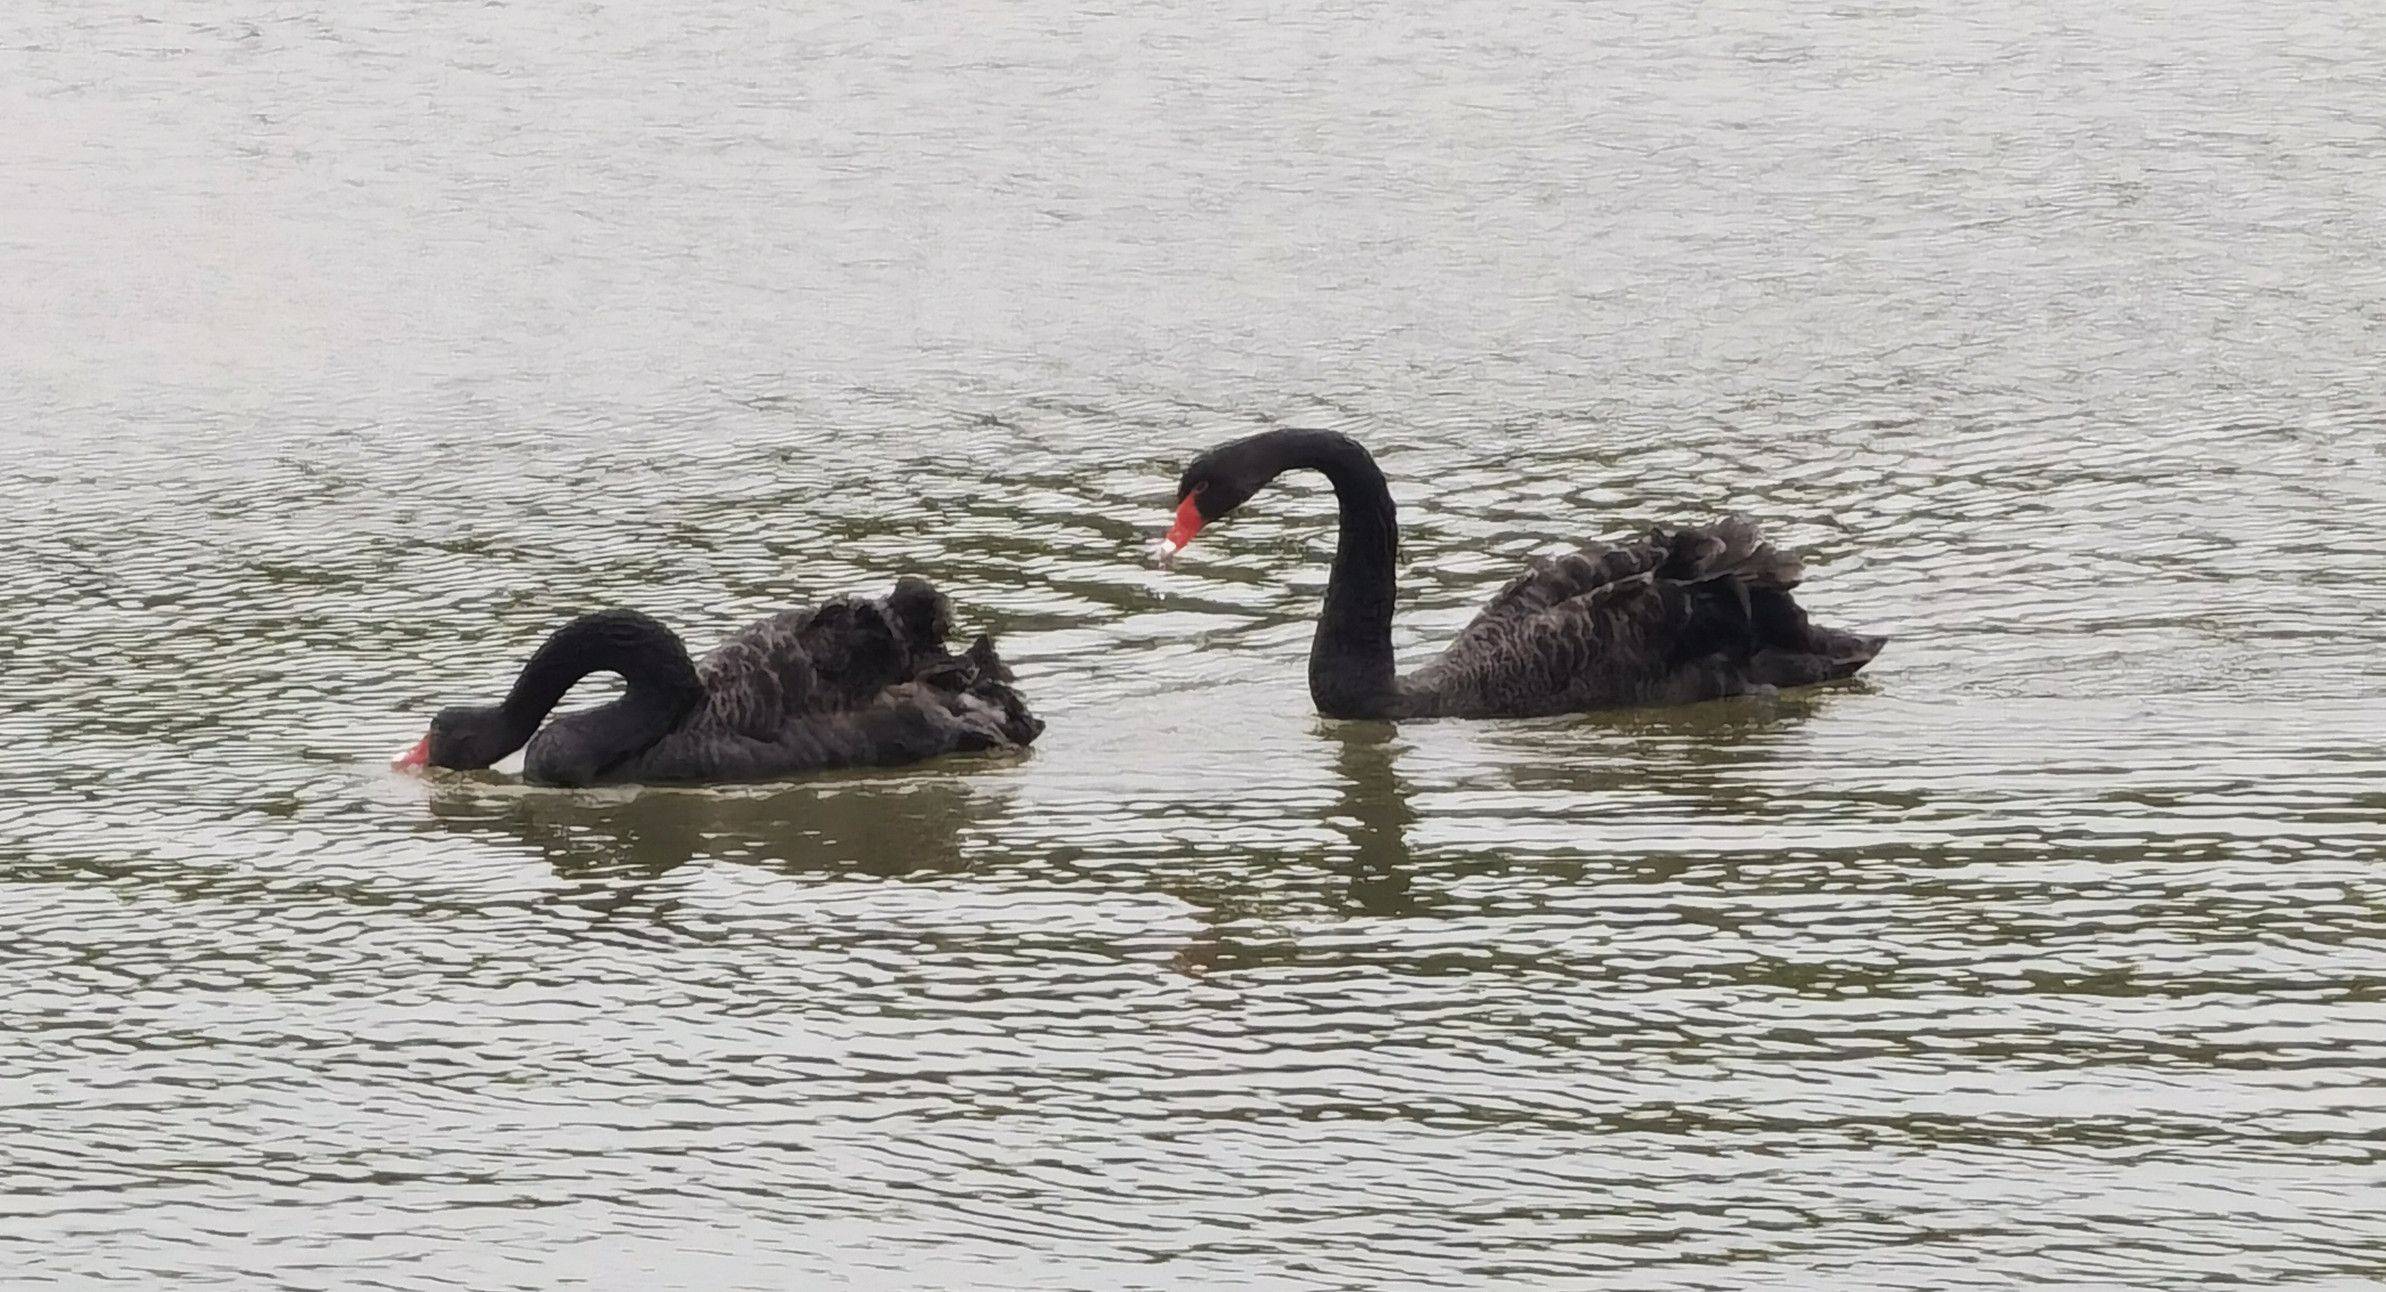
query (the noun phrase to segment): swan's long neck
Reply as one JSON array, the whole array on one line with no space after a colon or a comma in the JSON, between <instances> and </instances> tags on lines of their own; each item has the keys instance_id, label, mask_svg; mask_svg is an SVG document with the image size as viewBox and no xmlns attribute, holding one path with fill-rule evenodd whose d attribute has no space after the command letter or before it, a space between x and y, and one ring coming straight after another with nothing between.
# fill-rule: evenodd
<instances>
[{"instance_id":1,"label":"swan's long neck","mask_svg":"<svg viewBox=\"0 0 2386 1292\"><path fill-rule=\"evenodd\" d=\"M1339 514L1338 544L1310 656L1310 687L1317 710L1330 718L1393 717L1399 698L1390 633L1396 594L1397 512L1383 473L1361 445L1341 435L1316 432L1289 432L1287 467L1316 469L1327 477L1336 491Z\"/></svg>"},{"instance_id":2,"label":"swan's long neck","mask_svg":"<svg viewBox=\"0 0 2386 1292\"><path fill-rule=\"evenodd\" d=\"M559 629L531 656L499 710L510 732L525 741L575 684L593 672L610 671L623 677L628 686L620 698L574 718L572 748L563 752L575 763L588 761L594 771L647 748L677 726L703 697L702 685L680 639L656 621L631 611L611 610L586 614Z\"/></svg>"}]
</instances>

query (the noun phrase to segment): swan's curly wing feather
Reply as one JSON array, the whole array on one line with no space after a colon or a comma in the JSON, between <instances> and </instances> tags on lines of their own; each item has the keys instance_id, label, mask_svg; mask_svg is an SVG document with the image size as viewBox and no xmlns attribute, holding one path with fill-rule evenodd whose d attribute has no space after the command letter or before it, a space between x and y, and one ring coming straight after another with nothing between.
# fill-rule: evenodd
<instances>
[{"instance_id":1,"label":"swan's curly wing feather","mask_svg":"<svg viewBox=\"0 0 2386 1292\"><path fill-rule=\"evenodd\" d=\"M796 726L871 707L891 690L917 678L959 672L962 681L951 689L965 689L980 671L977 656L955 657L945 651L943 641L952 621L949 601L925 580L907 577L883 598L838 597L814 607L786 610L750 624L712 650L698 666L708 694L707 716L713 727L759 741L793 739ZM998 680L1008 678L988 646L983 648Z\"/></svg>"},{"instance_id":2,"label":"swan's curly wing feather","mask_svg":"<svg viewBox=\"0 0 2386 1292\"><path fill-rule=\"evenodd\" d=\"M1752 616L1752 601L1785 603L1802 574L1798 559L1766 544L1750 521L1736 515L1709 526L1657 529L1631 541L1591 544L1573 552L1536 559L1459 633L1445 653L1410 678L1409 690L1426 710L1447 713L1553 713L1637 703L1668 703L1734 693L1759 680L1739 666L1762 643Z\"/></svg>"},{"instance_id":3,"label":"swan's curly wing feather","mask_svg":"<svg viewBox=\"0 0 2386 1292\"><path fill-rule=\"evenodd\" d=\"M1698 582L1727 576L1756 588L1793 589L1803 576L1797 557L1781 552L1762 539L1752 521L1735 514L1712 525L1653 530L1633 539L1613 543L1593 542L1571 552L1531 559L1527 569L1498 591L1452 645L1460 650L1471 634L1532 617L1601 588L1652 572L1676 582Z\"/></svg>"},{"instance_id":4,"label":"swan's curly wing feather","mask_svg":"<svg viewBox=\"0 0 2386 1292\"><path fill-rule=\"evenodd\" d=\"M860 707L905 675L911 654L878 602L842 596L812 608L787 610L752 623L709 652L699 668L714 699L710 709L730 729L760 740L774 739L788 723Z\"/></svg>"},{"instance_id":5,"label":"swan's curly wing feather","mask_svg":"<svg viewBox=\"0 0 2386 1292\"><path fill-rule=\"evenodd\" d=\"M1656 569L1665 553L1650 542L1638 541L1620 544L1592 543L1578 550L1554 556L1532 558L1527 569L1497 591L1486 606L1461 630L1448 649L1454 655L1486 648L1482 643L1511 638L1514 628L1567 601Z\"/></svg>"}]
</instances>

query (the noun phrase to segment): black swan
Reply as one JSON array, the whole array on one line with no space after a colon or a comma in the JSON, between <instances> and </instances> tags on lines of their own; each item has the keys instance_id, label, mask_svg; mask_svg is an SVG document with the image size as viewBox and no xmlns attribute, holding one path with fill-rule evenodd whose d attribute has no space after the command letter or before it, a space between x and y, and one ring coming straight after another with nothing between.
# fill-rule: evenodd
<instances>
[{"instance_id":1,"label":"black swan","mask_svg":"<svg viewBox=\"0 0 2386 1292\"><path fill-rule=\"evenodd\" d=\"M1404 677L1396 675L1390 631L1395 599L1396 512L1385 478L1366 449L1346 435L1282 428L1219 445L1195 458L1181 478L1174 526L1159 546L1163 561L1173 558L1207 524L1229 514L1283 472L1304 467L1326 475L1337 495L1340 534L1309 661L1310 690L1318 712L1334 718L1521 717L1640 705L1678 704L1850 677L1872 660L1887 640L1814 626L1789 594L1801 576L1800 561L1763 543L1749 521L1735 516L1711 526L1652 531L1637 539L1540 559L1500 590L1440 656Z\"/></svg>"},{"instance_id":2,"label":"black swan","mask_svg":"<svg viewBox=\"0 0 2386 1292\"><path fill-rule=\"evenodd\" d=\"M811 610L789 610L753 624L694 662L677 635L646 615L616 608L583 615L558 630L535 652L500 705L452 707L437 713L423 739L393 763L398 768L484 769L526 744L523 779L541 785L755 781L815 770L909 764L951 752L1025 747L1044 727L1029 714L988 637L956 656L946 649L950 603L925 580L906 577L884 599L837 598ZM617 700L541 723L576 682L600 670L620 674L627 687Z\"/></svg>"}]
</instances>

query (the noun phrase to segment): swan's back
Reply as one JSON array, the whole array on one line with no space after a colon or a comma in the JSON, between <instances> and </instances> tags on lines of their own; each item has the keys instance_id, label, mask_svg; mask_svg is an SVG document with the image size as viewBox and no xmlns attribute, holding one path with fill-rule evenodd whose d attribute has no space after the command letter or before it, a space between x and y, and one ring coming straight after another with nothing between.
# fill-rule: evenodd
<instances>
[{"instance_id":1,"label":"swan's back","mask_svg":"<svg viewBox=\"0 0 2386 1292\"><path fill-rule=\"evenodd\" d=\"M719 644L696 664L707 698L689 720L621 769L624 781L716 781L761 779L830 768L901 765L952 752L1026 746L1044 726L1028 712L990 640L982 638L958 656L946 647L952 616L948 600L924 579L906 578L885 598L837 597L810 608L783 611L748 626Z\"/></svg>"},{"instance_id":2,"label":"swan's back","mask_svg":"<svg viewBox=\"0 0 2386 1292\"><path fill-rule=\"evenodd\" d=\"M1540 558L1496 594L1441 655L1401 682L1405 711L1414 716L1533 716L1632 705L1681 703L1743 693L1765 686L1802 685L1852 675L1876 654L1883 641L1812 626L1790 594L1804 575L1799 559L1766 543L1747 519L1732 517L1711 526L1660 530L1620 543L1596 543L1558 557Z\"/></svg>"}]
</instances>

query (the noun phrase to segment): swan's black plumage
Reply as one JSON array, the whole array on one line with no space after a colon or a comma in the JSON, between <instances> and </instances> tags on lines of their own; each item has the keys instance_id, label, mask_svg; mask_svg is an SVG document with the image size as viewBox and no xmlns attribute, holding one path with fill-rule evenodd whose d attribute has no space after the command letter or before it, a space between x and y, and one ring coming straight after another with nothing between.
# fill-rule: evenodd
<instances>
[{"instance_id":1,"label":"swan's black plumage","mask_svg":"<svg viewBox=\"0 0 2386 1292\"><path fill-rule=\"evenodd\" d=\"M1713 525L1654 530L1634 540L1590 545L1559 557L1541 559L1499 591L1439 656L1402 678L1394 667L1390 628L1396 593L1397 512L1383 475L1361 444L1330 432L1286 428L1220 445L1194 460L1180 482L1178 523L1170 545L1182 545L1204 524L1228 514L1284 471L1307 468L1324 474L1336 490L1341 531L1309 662L1312 700L1326 716L1387 718L1536 716L1624 706L1676 704L1850 677L1872 660L1886 640L1813 626L1791 595L1802 575L1798 559L1766 544L1749 521L1735 516Z\"/></svg>"},{"instance_id":2,"label":"swan's black plumage","mask_svg":"<svg viewBox=\"0 0 2386 1292\"><path fill-rule=\"evenodd\" d=\"M1044 726L1030 715L988 637L958 655L949 651L950 603L923 579L905 578L884 599L838 598L814 608L782 612L751 625L693 662L676 634L647 616L623 609L594 612L562 626L532 655L505 701L495 706L443 709L413 759L441 767L484 768L526 744L524 778L534 783L573 786L613 783L702 783L769 779L813 770L906 764L953 752L1025 747ZM618 700L541 723L574 683L600 670L618 673L627 685Z\"/></svg>"}]
</instances>

